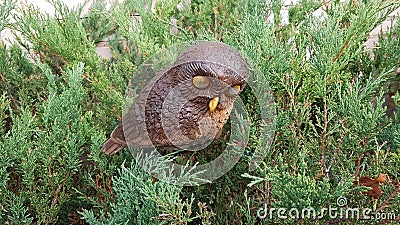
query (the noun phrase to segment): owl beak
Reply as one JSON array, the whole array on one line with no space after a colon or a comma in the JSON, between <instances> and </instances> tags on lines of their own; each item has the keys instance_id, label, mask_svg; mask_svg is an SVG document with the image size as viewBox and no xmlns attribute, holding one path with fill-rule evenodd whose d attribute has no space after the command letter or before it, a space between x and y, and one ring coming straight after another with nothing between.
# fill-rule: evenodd
<instances>
[{"instance_id":1,"label":"owl beak","mask_svg":"<svg viewBox=\"0 0 400 225\"><path fill-rule=\"evenodd\" d=\"M219 97L214 97L216 98L211 99L209 103L209 106L210 112L214 112L219 102Z\"/></svg>"}]
</instances>

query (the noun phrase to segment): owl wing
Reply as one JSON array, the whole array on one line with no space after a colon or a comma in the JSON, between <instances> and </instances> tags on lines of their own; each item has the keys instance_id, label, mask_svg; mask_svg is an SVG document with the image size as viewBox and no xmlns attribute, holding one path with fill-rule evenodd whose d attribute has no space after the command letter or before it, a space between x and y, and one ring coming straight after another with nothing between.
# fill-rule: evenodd
<instances>
[{"instance_id":1,"label":"owl wing","mask_svg":"<svg viewBox=\"0 0 400 225\"><path fill-rule=\"evenodd\" d=\"M147 103L147 99L153 87L155 82L160 79L161 76L165 76L165 73L159 73L141 90L139 94L135 99L134 103L130 106L123 118L122 122L116 126L110 135L110 138L103 144L102 149L103 152L108 155L112 155L123 149L123 148L128 146L135 147L146 148L150 148L155 147L149 137L146 126L145 122L146 118L145 113L145 107ZM153 76L154 72L150 72L151 76ZM130 86L134 85L131 82ZM127 135L127 138L124 136ZM134 89L133 87L130 88Z\"/></svg>"},{"instance_id":2,"label":"owl wing","mask_svg":"<svg viewBox=\"0 0 400 225\"><path fill-rule=\"evenodd\" d=\"M103 144L102 149L103 152L108 155L112 155L123 149L123 148L128 146L135 147L146 148L150 148L154 147L153 143L149 138L145 123L144 124L144 119L141 115L142 112L144 112L144 109L140 109L144 106L140 104L139 98L137 102L129 109L127 113L124 117L122 122L116 126L110 135L110 138ZM125 137L126 134L128 138Z\"/></svg>"}]
</instances>

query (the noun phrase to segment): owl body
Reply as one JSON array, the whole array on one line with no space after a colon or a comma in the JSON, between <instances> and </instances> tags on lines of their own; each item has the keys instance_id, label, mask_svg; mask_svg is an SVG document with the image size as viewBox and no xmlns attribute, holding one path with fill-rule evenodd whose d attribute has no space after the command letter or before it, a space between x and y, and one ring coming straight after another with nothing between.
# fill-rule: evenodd
<instances>
[{"instance_id":1,"label":"owl body","mask_svg":"<svg viewBox=\"0 0 400 225\"><path fill-rule=\"evenodd\" d=\"M229 46L218 42L201 42L190 47L180 54L174 63L157 75L144 87L123 117L122 123L117 126L101 149L107 154L114 154L125 146L145 148L151 148L155 147L160 150L180 149L197 150L204 148L221 133L224 125L228 120L234 101L243 89L246 83L248 75L247 65L238 52Z\"/></svg>"}]
</instances>

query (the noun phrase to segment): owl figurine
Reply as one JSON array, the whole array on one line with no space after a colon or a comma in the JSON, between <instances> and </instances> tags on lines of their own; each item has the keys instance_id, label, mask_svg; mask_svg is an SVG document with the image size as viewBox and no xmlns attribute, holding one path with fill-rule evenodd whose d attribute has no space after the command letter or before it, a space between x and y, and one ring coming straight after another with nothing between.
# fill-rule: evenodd
<instances>
[{"instance_id":1,"label":"owl figurine","mask_svg":"<svg viewBox=\"0 0 400 225\"><path fill-rule=\"evenodd\" d=\"M108 140L103 144L102 151L108 155L114 154L127 146L137 148L154 148L162 152L179 149L196 151L204 148L222 133L223 128L229 117L235 100L245 87L249 73L246 62L237 50L225 44L218 42L198 42L182 51L175 61L165 69L155 75L136 97L134 103L128 106L121 123L115 127Z\"/></svg>"}]
</instances>

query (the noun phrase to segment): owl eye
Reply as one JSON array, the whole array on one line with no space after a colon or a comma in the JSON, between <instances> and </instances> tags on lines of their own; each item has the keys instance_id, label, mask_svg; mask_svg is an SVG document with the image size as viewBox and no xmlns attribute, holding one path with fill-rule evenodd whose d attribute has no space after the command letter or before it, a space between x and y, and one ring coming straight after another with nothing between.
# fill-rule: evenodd
<instances>
[{"instance_id":1,"label":"owl eye","mask_svg":"<svg viewBox=\"0 0 400 225\"><path fill-rule=\"evenodd\" d=\"M233 96L238 95L239 91L240 91L241 87L240 85L234 85L236 86L229 87L226 92L226 95L231 96Z\"/></svg>"},{"instance_id":2,"label":"owl eye","mask_svg":"<svg viewBox=\"0 0 400 225\"><path fill-rule=\"evenodd\" d=\"M207 88L210 84L210 80L204 76L197 76L193 77L193 78L192 82L196 88L203 89Z\"/></svg>"}]
</instances>

